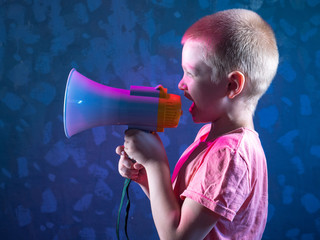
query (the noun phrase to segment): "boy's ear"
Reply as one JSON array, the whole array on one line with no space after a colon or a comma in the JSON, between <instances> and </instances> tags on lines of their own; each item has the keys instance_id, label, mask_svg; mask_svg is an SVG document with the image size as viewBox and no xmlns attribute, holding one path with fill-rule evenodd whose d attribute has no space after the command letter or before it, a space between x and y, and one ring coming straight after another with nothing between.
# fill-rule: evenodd
<instances>
[{"instance_id":1,"label":"boy's ear","mask_svg":"<svg viewBox=\"0 0 320 240\"><path fill-rule=\"evenodd\" d=\"M246 79L244 74L242 72L238 71L234 71L228 74L228 82L229 80L228 87L228 98L232 99L234 98L241 93L244 87Z\"/></svg>"}]
</instances>

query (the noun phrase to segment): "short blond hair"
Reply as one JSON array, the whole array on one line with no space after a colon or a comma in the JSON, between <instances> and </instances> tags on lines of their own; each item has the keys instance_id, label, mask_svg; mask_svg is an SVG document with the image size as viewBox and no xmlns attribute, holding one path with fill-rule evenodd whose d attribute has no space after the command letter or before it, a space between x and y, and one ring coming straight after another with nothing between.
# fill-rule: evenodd
<instances>
[{"instance_id":1,"label":"short blond hair","mask_svg":"<svg viewBox=\"0 0 320 240\"><path fill-rule=\"evenodd\" d=\"M221 80L226 78L231 71L241 71L246 77L247 81L247 85L244 96L250 109L254 113L258 101L268 88L272 81L276 73L279 60L279 55L275 36L273 31L269 24L253 11L242 9L230 9L206 16L194 23L185 33L182 39L182 44L189 40L195 41L203 43L206 50L205 59L208 65L215 69L216 74L213 78Z\"/></svg>"}]
</instances>

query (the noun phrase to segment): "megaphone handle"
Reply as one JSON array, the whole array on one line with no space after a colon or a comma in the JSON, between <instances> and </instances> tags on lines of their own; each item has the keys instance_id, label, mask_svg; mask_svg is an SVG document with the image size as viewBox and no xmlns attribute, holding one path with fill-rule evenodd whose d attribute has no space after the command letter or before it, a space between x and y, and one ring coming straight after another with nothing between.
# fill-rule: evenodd
<instances>
[{"instance_id":1,"label":"megaphone handle","mask_svg":"<svg viewBox=\"0 0 320 240\"><path fill-rule=\"evenodd\" d=\"M136 129L147 132L155 132L157 131L156 127L152 126L144 126L134 125L130 125L129 124L128 129Z\"/></svg>"}]
</instances>

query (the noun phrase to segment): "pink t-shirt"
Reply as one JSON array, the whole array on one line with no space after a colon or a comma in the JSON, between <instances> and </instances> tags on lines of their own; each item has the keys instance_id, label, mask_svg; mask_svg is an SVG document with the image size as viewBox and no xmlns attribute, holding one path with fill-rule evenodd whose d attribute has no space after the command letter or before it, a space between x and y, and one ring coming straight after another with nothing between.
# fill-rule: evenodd
<instances>
[{"instance_id":1,"label":"pink t-shirt","mask_svg":"<svg viewBox=\"0 0 320 240\"><path fill-rule=\"evenodd\" d=\"M206 138L210 130L210 125L205 125L199 132L195 140L183 154L179 160L174 170L172 178L173 188L176 196L180 196L180 205L186 197L191 199L201 204L221 216L216 224L205 239L232 239L239 240L243 239L250 240L261 239L266 225L268 205L268 189L267 168L265 155L258 135L255 131L245 128L240 128L235 130L212 141L206 142Z\"/></svg>"}]
</instances>

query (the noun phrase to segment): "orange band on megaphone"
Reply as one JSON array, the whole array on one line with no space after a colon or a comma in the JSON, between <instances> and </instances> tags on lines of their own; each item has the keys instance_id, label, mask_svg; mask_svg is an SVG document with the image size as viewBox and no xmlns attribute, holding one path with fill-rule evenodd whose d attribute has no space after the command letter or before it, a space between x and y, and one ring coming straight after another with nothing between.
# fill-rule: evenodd
<instances>
[{"instance_id":1,"label":"orange band on megaphone","mask_svg":"<svg viewBox=\"0 0 320 240\"><path fill-rule=\"evenodd\" d=\"M159 132L163 132L165 127L166 128L170 128L177 127L179 122L180 117L182 113L181 108L181 100L180 96L173 94L167 94L166 91L162 98L161 96L159 99L158 109L157 130ZM161 90L160 93L161 95Z\"/></svg>"}]
</instances>

